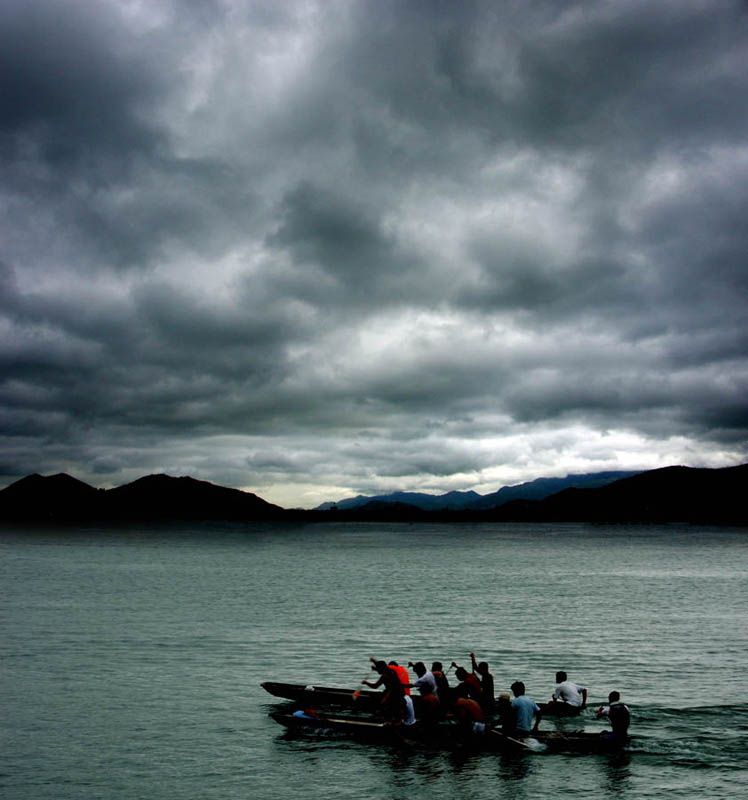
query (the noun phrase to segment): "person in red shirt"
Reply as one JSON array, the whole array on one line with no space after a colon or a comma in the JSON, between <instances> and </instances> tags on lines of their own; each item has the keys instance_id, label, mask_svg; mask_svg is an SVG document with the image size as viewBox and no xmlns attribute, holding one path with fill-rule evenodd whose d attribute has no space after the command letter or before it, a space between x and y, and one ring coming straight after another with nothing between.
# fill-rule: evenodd
<instances>
[{"instance_id":1,"label":"person in red shirt","mask_svg":"<svg viewBox=\"0 0 748 800\"><path fill-rule=\"evenodd\" d=\"M479 704L483 702L483 694L480 681L476 675L472 673L468 673L466 669L462 667L456 667L455 675L460 682L460 686L465 685L467 696Z\"/></svg>"}]
</instances>

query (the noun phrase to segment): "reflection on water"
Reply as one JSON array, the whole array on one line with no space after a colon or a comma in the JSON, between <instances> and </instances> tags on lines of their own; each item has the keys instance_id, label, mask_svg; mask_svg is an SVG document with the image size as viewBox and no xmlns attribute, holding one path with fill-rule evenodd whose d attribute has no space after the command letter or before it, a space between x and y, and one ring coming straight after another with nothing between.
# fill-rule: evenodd
<instances>
[{"instance_id":1,"label":"reflection on water","mask_svg":"<svg viewBox=\"0 0 748 800\"><path fill-rule=\"evenodd\" d=\"M605 776L604 789L610 796L626 798L631 787L631 770L630 766L632 757L630 752L622 752L605 756L601 761L604 766Z\"/></svg>"}]
</instances>

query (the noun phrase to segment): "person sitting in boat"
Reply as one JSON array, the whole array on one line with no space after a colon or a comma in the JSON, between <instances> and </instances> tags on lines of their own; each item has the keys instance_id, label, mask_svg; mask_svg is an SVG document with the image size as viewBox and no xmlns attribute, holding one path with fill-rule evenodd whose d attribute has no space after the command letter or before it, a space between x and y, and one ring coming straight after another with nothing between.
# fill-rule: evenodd
<instances>
[{"instance_id":1,"label":"person sitting in boat","mask_svg":"<svg viewBox=\"0 0 748 800\"><path fill-rule=\"evenodd\" d=\"M496 700L495 707L495 712L498 719L499 727L504 734L509 735L514 731L515 725L515 714L512 706L510 694L507 692L501 692Z\"/></svg>"},{"instance_id":2,"label":"person sitting in boat","mask_svg":"<svg viewBox=\"0 0 748 800\"><path fill-rule=\"evenodd\" d=\"M402 721L402 725L408 727L416 724L416 717L412 697L408 694L404 694L405 708L405 713Z\"/></svg>"},{"instance_id":3,"label":"person sitting in boat","mask_svg":"<svg viewBox=\"0 0 748 800\"><path fill-rule=\"evenodd\" d=\"M374 662L372 667L379 675L378 681L372 683L363 679L362 684L374 689L384 685L384 692L380 707L380 713L385 720L394 724L399 722L405 717L406 707L404 687L395 671L382 660Z\"/></svg>"},{"instance_id":4,"label":"person sitting in boat","mask_svg":"<svg viewBox=\"0 0 748 800\"><path fill-rule=\"evenodd\" d=\"M624 703L620 702L620 693L617 691L612 691L608 696L609 705L598 709L597 718L601 718L606 717L610 722L612 731L604 731L603 735L608 738L624 741L628 739L628 731L630 723L630 710Z\"/></svg>"},{"instance_id":5,"label":"person sitting in boat","mask_svg":"<svg viewBox=\"0 0 748 800\"><path fill-rule=\"evenodd\" d=\"M427 670L423 662L417 662L412 665L415 672L418 677L416 681L410 684L410 688L418 688L421 694L424 695L424 689L428 689L426 693L433 693L438 697L436 680L432 672Z\"/></svg>"},{"instance_id":6,"label":"person sitting in boat","mask_svg":"<svg viewBox=\"0 0 748 800\"><path fill-rule=\"evenodd\" d=\"M460 682L460 686L465 685L467 692L467 696L474 700L481 706L483 702L483 694L479 678L474 673L468 673L466 669L458 665L454 674Z\"/></svg>"},{"instance_id":7,"label":"person sitting in boat","mask_svg":"<svg viewBox=\"0 0 748 800\"><path fill-rule=\"evenodd\" d=\"M463 681L454 691L455 702L450 713L458 724L458 736L463 743L470 740L474 736L485 733L485 725L483 712L480 704L468 696L468 690L466 685Z\"/></svg>"},{"instance_id":8,"label":"person sitting in boat","mask_svg":"<svg viewBox=\"0 0 748 800\"><path fill-rule=\"evenodd\" d=\"M526 738L537 732L542 716L541 710L533 698L527 695L525 685L522 681L515 681L510 687L514 696L511 705L515 715L514 728L513 734L520 739ZM535 720L533 725L533 717Z\"/></svg>"},{"instance_id":9,"label":"person sitting in boat","mask_svg":"<svg viewBox=\"0 0 748 800\"><path fill-rule=\"evenodd\" d=\"M444 672L442 664L439 660L432 663L431 671L436 681L436 692L437 696L442 703L448 702L450 695L450 690L448 678Z\"/></svg>"},{"instance_id":10,"label":"person sitting in boat","mask_svg":"<svg viewBox=\"0 0 748 800\"><path fill-rule=\"evenodd\" d=\"M442 718L444 705L439 698L436 693L430 690L428 684L424 684L420 688L419 717L419 721L423 727L432 727Z\"/></svg>"},{"instance_id":11,"label":"person sitting in boat","mask_svg":"<svg viewBox=\"0 0 748 800\"><path fill-rule=\"evenodd\" d=\"M576 707L585 708L587 701L587 689L584 687L568 680L566 671L558 671L556 674L556 686L552 696L551 703L558 702L563 702Z\"/></svg>"},{"instance_id":12,"label":"person sitting in boat","mask_svg":"<svg viewBox=\"0 0 748 800\"><path fill-rule=\"evenodd\" d=\"M495 701L494 690L494 681L493 677L489 671L489 666L487 662L483 661L476 663L475 653L470 652L473 675L479 676L480 684L482 695L481 705L485 713L489 714L493 714Z\"/></svg>"}]
</instances>

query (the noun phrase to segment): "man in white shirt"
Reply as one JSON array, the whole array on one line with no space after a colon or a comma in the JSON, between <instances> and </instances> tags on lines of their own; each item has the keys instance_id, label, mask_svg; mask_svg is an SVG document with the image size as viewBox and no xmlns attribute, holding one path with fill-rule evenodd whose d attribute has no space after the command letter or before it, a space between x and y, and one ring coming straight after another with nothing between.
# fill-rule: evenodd
<instances>
[{"instance_id":1,"label":"man in white shirt","mask_svg":"<svg viewBox=\"0 0 748 800\"><path fill-rule=\"evenodd\" d=\"M559 670L556 674L556 685L551 702L555 702L560 701L578 707L585 708L587 701L587 689L584 687L568 680L566 672Z\"/></svg>"},{"instance_id":2,"label":"man in white shirt","mask_svg":"<svg viewBox=\"0 0 748 800\"><path fill-rule=\"evenodd\" d=\"M409 685L412 688L418 688L422 694L434 693L438 697L436 680L432 672L427 670L423 662L418 662L412 665L415 672L418 677L417 680Z\"/></svg>"}]
</instances>

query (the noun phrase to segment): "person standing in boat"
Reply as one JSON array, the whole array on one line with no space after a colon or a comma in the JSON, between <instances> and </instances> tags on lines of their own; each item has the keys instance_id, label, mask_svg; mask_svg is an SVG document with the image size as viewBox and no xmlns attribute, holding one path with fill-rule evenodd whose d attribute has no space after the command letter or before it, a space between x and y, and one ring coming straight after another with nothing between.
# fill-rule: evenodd
<instances>
[{"instance_id":1,"label":"person standing in boat","mask_svg":"<svg viewBox=\"0 0 748 800\"><path fill-rule=\"evenodd\" d=\"M382 660L374 662L372 667L379 675L378 681L372 683L363 679L362 684L374 689L384 686L384 692L380 706L380 712L385 720L395 724L402 721L406 713L406 707L404 687L395 671Z\"/></svg>"},{"instance_id":2,"label":"person standing in boat","mask_svg":"<svg viewBox=\"0 0 748 800\"><path fill-rule=\"evenodd\" d=\"M584 687L568 680L566 671L558 671L556 674L556 686L552 696L551 703L560 701L576 707L585 708L587 703L587 689Z\"/></svg>"},{"instance_id":3,"label":"person standing in boat","mask_svg":"<svg viewBox=\"0 0 748 800\"><path fill-rule=\"evenodd\" d=\"M628 731L630 723L630 709L624 703L620 702L620 694L616 691L612 691L608 696L609 705L605 707L601 706L598 710L597 715L598 719L604 717L608 719L611 725L611 731L606 731L602 734L608 738L615 739L624 742L628 739Z\"/></svg>"},{"instance_id":4,"label":"person standing in boat","mask_svg":"<svg viewBox=\"0 0 748 800\"><path fill-rule=\"evenodd\" d=\"M542 716L541 710L533 698L527 695L525 685L522 681L515 681L510 687L514 696L511 705L515 716L514 727L514 734L517 738L524 739L537 732Z\"/></svg>"},{"instance_id":5,"label":"person standing in boat","mask_svg":"<svg viewBox=\"0 0 748 800\"><path fill-rule=\"evenodd\" d=\"M494 711L495 699L494 690L494 679L492 675L489 671L489 666L487 662L483 661L479 663L476 662L475 653L470 653L473 675L479 675L482 696L481 705L485 713L491 715Z\"/></svg>"},{"instance_id":6,"label":"person standing in boat","mask_svg":"<svg viewBox=\"0 0 748 800\"><path fill-rule=\"evenodd\" d=\"M404 687L405 695L410 696L410 676L406 668L399 665L396 661L392 660L387 664L395 671Z\"/></svg>"}]
</instances>

